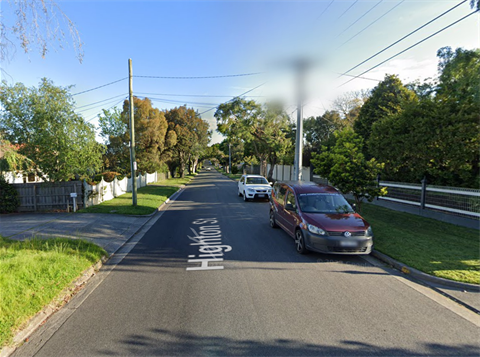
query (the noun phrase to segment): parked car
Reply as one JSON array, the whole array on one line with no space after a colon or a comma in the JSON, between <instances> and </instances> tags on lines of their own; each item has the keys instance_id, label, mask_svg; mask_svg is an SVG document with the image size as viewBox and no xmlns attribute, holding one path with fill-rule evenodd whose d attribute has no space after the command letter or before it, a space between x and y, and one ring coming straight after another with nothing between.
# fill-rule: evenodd
<instances>
[{"instance_id":1,"label":"parked car","mask_svg":"<svg viewBox=\"0 0 480 357\"><path fill-rule=\"evenodd\" d=\"M252 175L248 174L241 177L238 183L238 196L243 196L244 201L257 198L269 199L271 194L272 188L270 183L263 176L257 175Z\"/></svg>"},{"instance_id":2,"label":"parked car","mask_svg":"<svg viewBox=\"0 0 480 357\"><path fill-rule=\"evenodd\" d=\"M373 234L371 226L354 210L340 192L333 187L326 185L321 185L309 182L276 182L271 196L270 219L270 225L273 229L279 226L295 240L296 250L301 254L306 254L309 250L323 253L336 254L369 254L373 247Z\"/></svg>"}]
</instances>

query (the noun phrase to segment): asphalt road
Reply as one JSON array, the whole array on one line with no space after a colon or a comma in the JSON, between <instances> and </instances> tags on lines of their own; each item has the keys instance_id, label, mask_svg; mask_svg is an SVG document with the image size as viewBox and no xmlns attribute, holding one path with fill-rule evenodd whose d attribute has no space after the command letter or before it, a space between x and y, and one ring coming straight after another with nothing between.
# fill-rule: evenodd
<instances>
[{"instance_id":1,"label":"asphalt road","mask_svg":"<svg viewBox=\"0 0 480 357\"><path fill-rule=\"evenodd\" d=\"M268 202L244 202L236 193L236 184L215 172L201 172L130 252L64 321L48 322L23 346L16 352L15 356L106 356L115 355L138 356L171 355L217 356L230 355L267 356L350 355L366 356L471 355L478 356L480 349L479 328L387 270L372 265L360 257L331 256L314 253L302 256L295 252L293 240L281 230L268 227ZM54 331L51 335L40 337L42 328Z\"/></svg>"}]
</instances>

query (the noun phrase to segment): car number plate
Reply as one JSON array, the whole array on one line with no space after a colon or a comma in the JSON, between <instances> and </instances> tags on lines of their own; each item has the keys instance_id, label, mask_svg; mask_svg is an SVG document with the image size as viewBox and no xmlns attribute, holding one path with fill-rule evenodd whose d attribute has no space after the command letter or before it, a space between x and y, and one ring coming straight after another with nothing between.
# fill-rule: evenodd
<instances>
[{"instance_id":1,"label":"car number plate","mask_svg":"<svg viewBox=\"0 0 480 357\"><path fill-rule=\"evenodd\" d=\"M262 198L266 196L264 194L260 194L259 193L258 197Z\"/></svg>"},{"instance_id":2,"label":"car number plate","mask_svg":"<svg viewBox=\"0 0 480 357\"><path fill-rule=\"evenodd\" d=\"M357 245L358 245L356 241L341 241L340 244L340 246L347 247L357 247Z\"/></svg>"}]
</instances>

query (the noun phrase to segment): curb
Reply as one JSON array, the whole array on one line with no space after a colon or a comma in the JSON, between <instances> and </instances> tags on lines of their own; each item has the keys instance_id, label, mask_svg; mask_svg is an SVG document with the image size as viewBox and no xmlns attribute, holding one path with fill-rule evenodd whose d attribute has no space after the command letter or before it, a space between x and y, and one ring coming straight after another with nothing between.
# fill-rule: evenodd
<instances>
[{"instance_id":1,"label":"curb","mask_svg":"<svg viewBox=\"0 0 480 357\"><path fill-rule=\"evenodd\" d=\"M407 274L417 279L450 287L466 290L480 291L480 286L475 284L466 283L454 281L443 278L433 276L420 271L396 260L387 255L376 250L373 250L371 255L380 260L388 264L401 271L402 273Z\"/></svg>"},{"instance_id":2,"label":"curb","mask_svg":"<svg viewBox=\"0 0 480 357\"><path fill-rule=\"evenodd\" d=\"M107 258L105 257L82 272L81 276L74 281L68 286L48 305L39 312L26 323L27 327L19 331L13 338L13 345L5 346L0 349L0 357L8 357L18 349L23 343L28 341L29 336L42 325L56 312L65 306L77 293L83 289L90 279L94 277L104 264L108 261L134 237L164 206L178 197L186 185L182 185L176 192L163 203L152 213L148 215L128 215L131 217L149 217L137 230L133 232L127 240L114 252Z\"/></svg>"}]
</instances>

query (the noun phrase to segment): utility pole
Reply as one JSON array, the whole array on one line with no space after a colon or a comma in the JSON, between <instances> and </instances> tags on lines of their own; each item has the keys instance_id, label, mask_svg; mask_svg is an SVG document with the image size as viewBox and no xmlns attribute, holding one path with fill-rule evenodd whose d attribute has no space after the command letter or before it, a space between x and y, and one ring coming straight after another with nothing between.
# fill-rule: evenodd
<instances>
[{"instance_id":1,"label":"utility pole","mask_svg":"<svg viewBox=\"0 0 480 357\"><path fill-rule=\"evenodd\" d=\"M229 172L231 175L232 171L231 156L231 143L229 143Z\"/></svg>"},{"instance_id":2,"label":"utility pole","mask_svg":"<svg viewBox=\"0 0 480 357\"><path fill-rule=\"evenodd\" d=\"M304 89L304 77L307 64L305 60L300 59L295 62L295 67L297 74L297 86L298 84L297 93L297 115L296 138L295 152L294 167L294 179L300 181L302 180L302 167L303 145L303 111Z\"/></svg>"},{"instance_id":3,"label":"utility pole","mask_svg":"<svg viewBox=\"0 0 480 357\"><path fill-rule=\"evenodd\" d=\"M137 186L136 175L137 165L135 157L135 141L134 118L134 114L133 91L133 81L132 60L130 59L128 60L129 66L129 94L130 118L129 122L130 128L130 154L131 168L132 190L132 205L137 207Z\"/></svg>"}]
</instances>

